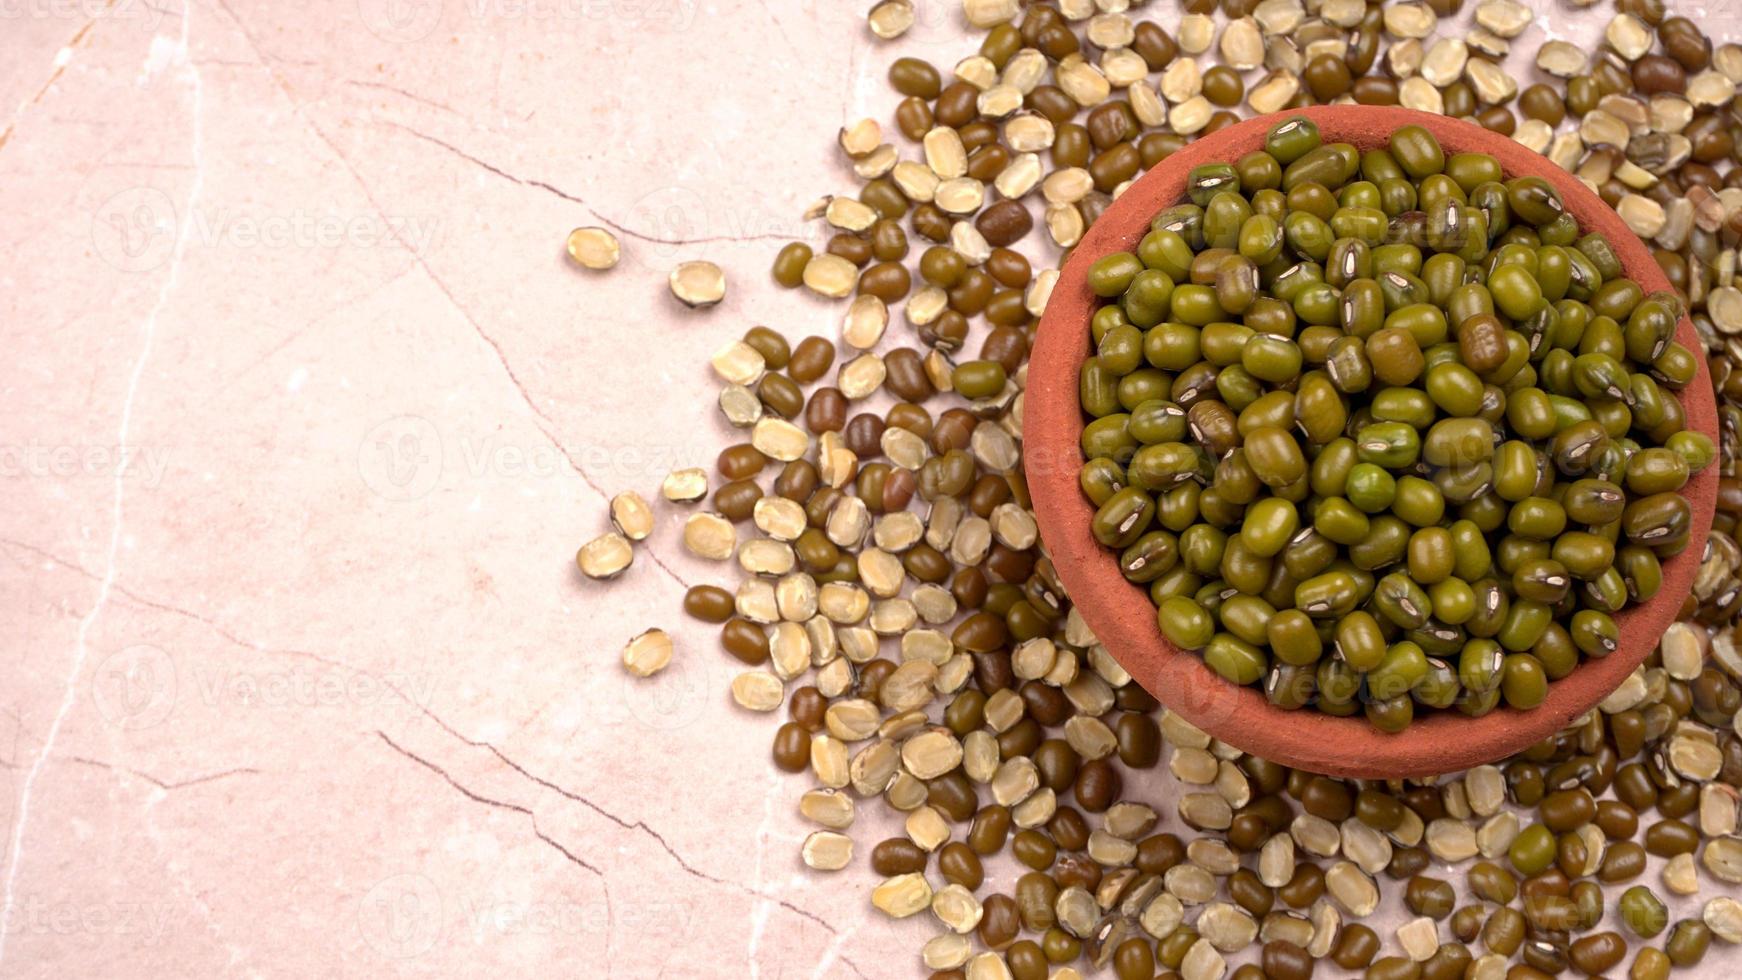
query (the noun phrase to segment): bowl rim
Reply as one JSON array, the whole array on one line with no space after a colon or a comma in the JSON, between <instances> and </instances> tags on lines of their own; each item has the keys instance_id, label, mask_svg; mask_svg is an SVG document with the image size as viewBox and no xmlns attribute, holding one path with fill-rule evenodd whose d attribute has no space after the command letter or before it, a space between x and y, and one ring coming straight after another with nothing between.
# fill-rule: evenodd
<instances>
[{"instance_id":1,"label":"bowl rim","mask_svg":"<svg viewBox=\"0 0 1742 980\"><path fill-rule=\"evenodd\" d=\"M1582 228L1607 237L1625 271L1648 293L1672 288L1647 248L1614 211L1576 177L1516 141L1460 120L1398 107L1314 106L1254 117L1188 144L1136 180L1098 218L1067 258L1036 331L1024 396L1024 471L1043 542L1074 608L1115 661L1172 712L1235 748L1293 767L1344 778L1396 778L1444 774L1503 759L1557 733L1603 701L1647 658L1689 595L1715 508L1719 467L1709 465L1681 491L1694 505L1688 547L1663 563L1664 582L1654 599L1616 614L1622 640L1616 652L1602 659L1584 659L1570 675L1552 683L1544 704L1527 712L1502 706L1474 720L1447 710L1418 718L1401 734L1374 730L1360 713L1346 717L1273 707L1257 688L1229 683L1204 665L1200 656L1173 646L1160 634L1146 590L1125 580L1111 554L1096 542L1088 529L1094 510L1077 485L1083 418L1078 393L1079 365L1089 352L1087 319L1099 301L1086 286L1087 266L1112 251L1134 250L1156 211L1183 200L1186 174L1201 163L1231 162L1261 146L1271 125L1301 115L1317 123L1326 143L1347 141L1364 150L1384 145L1397 128L1417 124L1433 132L1447 153L1482 152L1498 158L1507 177L1538 175L1552 183ZM1699 356L1696 379L1678 394L1689 427L1717 440L1717 413L1705 357ZM1679 321L1675 338L1698 354L1705 350L1686 315Z\"/></svg>"}]
</instances>

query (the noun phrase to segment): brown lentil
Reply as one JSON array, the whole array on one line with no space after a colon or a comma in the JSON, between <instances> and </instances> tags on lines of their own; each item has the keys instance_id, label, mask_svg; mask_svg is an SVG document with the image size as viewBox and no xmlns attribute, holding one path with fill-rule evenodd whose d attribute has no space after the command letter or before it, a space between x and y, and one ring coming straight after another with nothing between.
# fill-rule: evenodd
<instances>
[{"instance_id":1,"label":"brown lentil","mask_svg":"<svg viewBox=\"0 0 1742 980\"><path fill-rule=\"evenodd\" d=\"M996 951L1007 949L1015 940L1021 928L1020 912L1014 899L1005 894L992 894L982 902L983 913L977 929L977 937L986 948Z\"/></svg>"},{"instance_id":2,"label":"brown lentil","mask_svg":"<svg viewBox=\"0 0 1742 980\"><path fill-rule=\"evenodd\" d=\"M871 260L871 247L869 242L854 234L844 232L831 236L825 247L827 253L845 260L854 266L863 267ZM816 265L814 261L806 266L812 267Z\"/></svg>"},{"instance_id":3,"label":"brown lentil","mask_svg":"<svg viewBox=\"0 0 1742 980\"><path fill-rule=\"evenodd\" d=\"M852 418L838 389L793 405L796 386L817 382L834 363L833 344L810 337L791 350L768 328L754 328L744 339L782 380L746 379L772 416L803 415L813 434L839 433L860 464L844 489L823 488L818 465L793 459L774 478L776 495L803 504L811 526L793 543L801 565L822 580L843 564L852 581L858 540L840 547L822 531L835 504L857 490L873 514L906 507L916 493L934 507L954 500L958 517L900 557L904 574L944 584L963 611L986 609L1000 626L977 625L957 649L973 667L948 704L945 723L961 737L987 725L987 694L1007 690L1020 717L1001 721L992 738L1002 759L1029 756L1041 785L1093 813L1109 812L1120 795L1120 767L1144 768L1158 763L1160 731L1136 686L1116 684L1092 715L1075 702L1070 676L1088 676L1090 659L1060 678L1015 677L1010 645L1069 629L1055 582L1031 588L1043 569L1028 550L993 541L970 563L957 562L952 539L966 515L988 520L1011 496L1009 483L978 471L968 451L979 416L952 406L934 417L916 406L951 381L948 361L940 374L920 352L898 346L884 355L885 387L909 405ZM1240 756L1253 802L1233 809L1227 838L1237 850L1254 851L1293 818L1282 784L1308 814L1337 823L1352 815L1379 832L1398 835L1385 870L1407 884L1404 900L1416 913L1446 915L1459 942L1497 940L1525 957L1511 975L1534 976L1572 966L1590 974L1612 969L1626 952L1609 950L1607 935L1539 937L1536 931L1588 931L1602 918L1601 889L1594 881L1573 881L1597 841L1610 841L1597 876L1624 875L1645 853L1686 856L1699 844L1700 790L1659 763L1633 761L1687 718L1719 729L1719 779L1732 785L1742 773L1742 742L1725 732L1742 698L1733 680L1712 669L1666 683L1652 701L1548 741L1505 768L1507 794L1523 807L1538 807L1560 863L1525 882L1525 912L1481 920L1480 905L1452 911L1440 882L1422 877L1431 856L1417 841L1425 824L1447 817L1468 820L1470 803L1440 787L1358 786L1311 778ZM828 251L864 268L859 291L892 299L911 293L900 216L930 242L986 240L972 266L951 248L929 248L919 259L920 279L946 291L948 308L917 328L921 339L956 360L978 315L992 322L978 360L998 364L1014 391L1033 326L1024 290L1035 278L1027 259L996 239L1033 226L1027 207L1008 199L981 210L951 238L956 218L903 193L900 174L870 180L859 196L881 216L867 229L831 239ZM1057 806L1040 826L1012 831L1020 808L979 807L973 783L958 769L923 784L925 798L950 819L973 822L968 842L949 845L979 861L973 841L997 851L1007 839L1031 872L1018 885L1018 900L992 895L984 912L1009 918L988 932L1015 976L1044 976L1045 962L1072 962L1083 944L1022 903L1023 890L1044 895L1041 880L1087 888L1136 891L1131 876L1162 873L1186 860L1184 843L1169 833L1137 841L1131 867L1106 870L1079 852L1089 841L1089 824L1074 807ZM1622 0L1619 7L1655 29L1663 54L1644 50L1624 63L1605 56L1565 86L1532 85L1518 96L1518 116L1553 126L1593 111L1604 96L1646 97L1688 90L1692 76L1715 62L1711 44L1686 17L1670 17L1659 0ZM1143 130L1132 100L1082 106L1043 76L1022 102L1055 128L1049 153L1057 166L1085 167L1098 190L1072 203L1076 214L1091 222L1120 183L1185 145L1184 136ZM988 181L1014 159L997 122L979 117L979 67L964 66L948 81L928 64L903 58L890 78L908 96L896 110L897 130L915 142L939 124L956 128L969 173ZM1328 3L1323 44L1303 44L1307 90L1318 98L1321 85L1367 105L1397 102L1396 80L1366 74L1378 61L1382 9L1374 4L1333 25ZM1642 193L1613 176L1599 181L1612 202L1632 193L1666 210L1694 189L1742 185L1729 163L1738 133L1728 111L1701 105L1686 116L1687 162ZM1036 4L990 33L981 53L999 73L1034 55L1054 59L1082 50L1070 21ZM1711 292L1716 256L1742 229L1727 216L1687 234L1694 245L1657 247L1656 258L1679 292ZM737 600L724 589L686 592L685 610L724 627L721 641L749 663L769 658L765 628L735 615ZM791 721L775 734L776 763L788 769L822 723L829 698L805 684L789 698ZM1356 968L1381 976L1457 976L1471 960L1465 947L1447 943L1420 965L1394 956L1373 965L1378 942ZM767 457L722 454L716 506L731 517L762 494L737 484L760 476ZM1459 78L1441 92L1445 110L1510 135L1519 119L1505 104L1477 104L1475 89ZM917 434L938 457L959 450L967 460L913 472L879 461L890 429ZM1101 719L1112 757L1087 760L1049 730L1080 714ZM1132 28L1129 45L1150 72L1174 62L1179 47L1161 26L1144 19ZM1324 892L1322 870L1303 862L1275 895L1291 908L1309 908ZM864 649L852 693L874 696L897 668L843 635L841 648ZM1254 916L1274 902L1272 892L1243 867L1227 878L1231 898ZM1122 976L1153 972L1131 939L1094 951ZM1159 967L1178 970L1198 936L1183 926L1157 944ZM776 259L775 278L786 286L800 283L810 246L794 241ZM1520 889L1510 872L1485 861L1470 870L1473 892L1482 866L1488 892L1509 902ZM1238 74L1216 65L1199 82L1212 104L1243 88ZM1689 919L1669 934L1679 958L1698 959L1708 941ZM1742 376L1717 352L1712 373L1725 397L1742 396ZM1671 957L1647 948L1635 964L1635 976L1667 975ZM1651 150L1650 141L1590 151L1615 165ZM1265 975L1294 976L1272 954L1269 942L1262 957ZM1224 17L1246 16L1261 5L1243 1L1221 5ZM1656 808L1658 819L1635 844L1640 815ZM1445 18L1456 12L1456 0L1434 0L1429 7ZM1232 122L1232 114L1212 113L1201 132ZM1334 955L1365 927L1345 925ZM1041 940L1015 942L1018 920ZM1726 627L1741 598L1714 617ZM1720 514L1720 536L1735 528L1734 517ZM1688 612L1714 608L1690 596ZM1612 784L1618 800L1593 801ZM975 405L991 421L1002 408Z\"/></svg>"},{"instance_id":4,"label":"brown lentil","mask_svg":"<svg viewBox=\"0 0 1742 980\"><path fill-rule=\"evenodd\" d=\"M722 644L726 651L742 662L754 666L765 662L769 655L768 637L761 626L746 619L734 617L726 621L721 632Z\"/></svg>"},{"instance_id":5,"label":"brown lentil","mask_svg":"<svg viewBox=\"0 0 1742 980\"><path fill-rule=\"evenodd\" d=\"M686 613L694 618L711 623L723 623L732 617L735 607L735 602L731 593L719 587L705 584L690 587L686 592L683 605Z\"/></svg>"},{"instance_id":6,"label":"brown lentil","mask_svg":"<svg viewBox=\"0 0 1742 980\"><path fill-rule=\"evenodd\" d=\"M902 95L924 99L936 99L941 89L941 80L938 71L928 63L916 58L900 58L891 64L889 71L889 80L892 87Z\"/></svg>"},{"instance_id":7,"label":"brown lentil","mask_svg":"<svg viewBox=\"0 0 1742 980\"><path fill-rule=\"evenodd\" d=\"M879 875L887 877L923 871L926 867L928 856L926 852L905 838L891 838L881 842L872 850L870 860L872 868ZM942 855L940 855L940 871L942 868Z\"/></svg>"}]
</instances>

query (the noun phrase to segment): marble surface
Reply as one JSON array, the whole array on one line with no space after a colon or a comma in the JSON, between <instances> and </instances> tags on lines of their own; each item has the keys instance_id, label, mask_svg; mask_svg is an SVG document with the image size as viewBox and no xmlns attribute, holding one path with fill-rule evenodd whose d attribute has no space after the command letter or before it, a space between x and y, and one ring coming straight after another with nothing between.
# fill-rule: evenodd
<instances>
[{"instance_id":1,"label":"marble surface","mask_svg":"<svg viewBox=\"0 0 1742 980\"><path fill-rule=\"evenodd\" d=\"M1 973L23 976L585 975L773 978L917 975L925 918L893 924L870 910L865 852L896 825L878 814L860 820L860 859L835 877L807 873L798 860L800 781L766 762L772 725L730 705L730 665L677 608L686 583L729 578L682 553L671 509L624 579L606 586L578 581L574 547L604 529L606 497L627 488L652 496L672 465L708 463L729 435L712 407L706 355L753 322L827 335L839 312L766 282L775 242L818 235L799 215L817 195L853 186L831 145L838 124L892 108L881 74L897 50L948 65L967 52L954 2L919 0L920 26L893 49L864 32L861 5L799 0L371 0L285 4L224 0L14 0L0 5L0 236L7 355L0 384L0 610L8 640L0 657ZM663 285L676 260L717 260L733 280L726 303L700 315L679 308ZM616 663L622 643L651 624L674 632L678 660L654 682L632 682ZM590 223L617 228L626 256L607 276L579 273L561 252L567 230ZM1597 19L1542 0L1562 34L1593 36ZM1138 793L1167 811L1175 786L1159 777Z\"/></svg>"}]
</instances>

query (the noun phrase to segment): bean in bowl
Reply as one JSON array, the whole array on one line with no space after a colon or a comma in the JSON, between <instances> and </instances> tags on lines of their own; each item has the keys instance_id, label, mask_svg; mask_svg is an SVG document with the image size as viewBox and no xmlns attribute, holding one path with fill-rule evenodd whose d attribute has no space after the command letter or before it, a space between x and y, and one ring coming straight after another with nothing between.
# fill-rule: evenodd
<instances>
[{"instance_id":1,"label":"bean in bowl","mask_svg":"<svg viewBox=\"0 0 1742 980\"><path fill-rule=\"evenodd\" d=\"M1693 509L1678 491L1716 455L1710 439L1686 428L1676 391L1695 378L1696 355L1673 339L1682 308L1674 293L1647 293L1627 277L1605 238L1584 233L1545 179L1507 176L1489 154L1447 154L1425 128L1402 127L1382 150L1323 143L1313 121L1295 116L1270 129L1263 150L1191 171L1186 201L1158 213L1135 251L1110 254L1090 267L1089 287L1106 301L1090 320L1095 353L1081 367L1083 492L1097 507L1091 530L1130 581L1148 588L1163 635L1232 683L1261 686L1274 705L1365 717L1381 731L1402 731L1419 711L1453 710L1477 717L1502 706L1533 708L1586 657L1607 657L1619 639L1613 614L1658 592L1662 560L1687 547Z\"/></svg>"}]
</instances>

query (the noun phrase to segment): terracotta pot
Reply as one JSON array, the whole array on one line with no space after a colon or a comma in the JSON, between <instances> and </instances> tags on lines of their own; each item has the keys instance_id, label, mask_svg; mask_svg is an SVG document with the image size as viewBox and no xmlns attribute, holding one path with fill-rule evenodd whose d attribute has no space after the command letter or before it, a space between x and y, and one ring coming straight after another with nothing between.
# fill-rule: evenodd
<instances>
[{"instance_id":1,"label":"terracotta pot","mask_svg":"<svg viewBox=\"0 0 1742 980\"><path fill-rule=\"evenodd\" d=\"M1100 217L1071 254L1038 328L1025 397L1025 469L1042 535L1072 601L1100 641L1133 678L1168 707L1208 733L1240 749L1289 766L1342 777L1383 778L1446 773L1505 758L1553 734L1604 699L1648 656L1688 596L1714 512L1718 470L1710 465L1683 490L1693 503L1691 544L1664 565L1664 584L1655 599L1617 614L1621 647L1605 659L1587 659L1568 677L1552 683L1544 705L1526 712L1503 707L1475 720L1454 712L1431 712L1394 736L1374 730L1361 715L1340 719L1309 709L1290 711L1272 707L1257 688L1232 685L1209 670L1198 655L1172 647L1160 633L1146 590L1123 579L1112 554L1090 535L1093 507L1077 487L1082 422L1077 381L1080 364L1089 355L1089 318L1099 302L1084 281L1088 266L1110 252L1135 249L1155 212L1185 199L1185 177L1197 164L1232 161L1261 147L1268 128L1289 115L1306 115L1318 124L1325 142L1348 142L1364 150L1382 146L1399 127L1416 123L1433 131L1447 152L1478 151L1497 157L1508 176L1538 174L1552 183L1583 229L1607 237L1629 274L1648 292L1672 288L1648 251L1609 207L1574 177L1510 139L1447 117L1390 107L1316 107L1251 119L1192 143L1140 178ZM1716 413L1709 375L1702 357L1698 377L1680 395L1689 428L1717 439ZM1703 349L1685 317L1676 338L1696 352Z\"/></svg>"}]
</instances>

